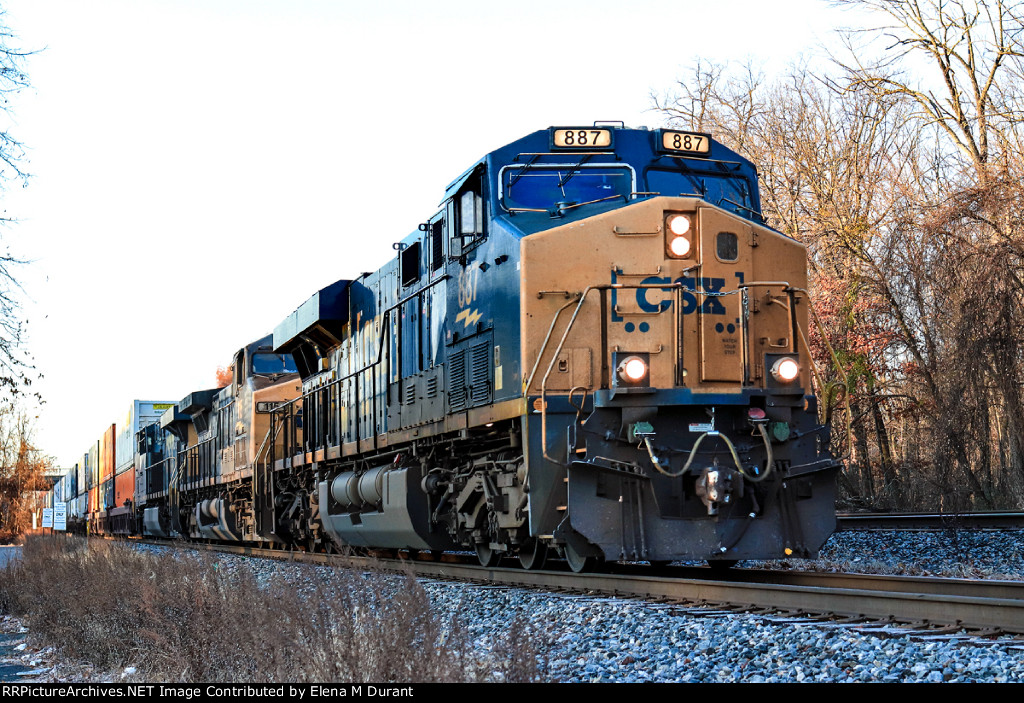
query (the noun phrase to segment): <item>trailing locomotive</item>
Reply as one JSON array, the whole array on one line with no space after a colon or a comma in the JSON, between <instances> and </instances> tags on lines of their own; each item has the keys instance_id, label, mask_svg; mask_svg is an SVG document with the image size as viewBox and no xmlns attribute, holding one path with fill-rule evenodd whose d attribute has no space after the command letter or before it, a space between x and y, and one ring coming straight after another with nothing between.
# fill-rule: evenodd
<instances>
[{"instance_id":1,"label":"trailing locomotive","mask_svg":"<svg viewBox=\"0 0 1024 703\"><path fill-rule=\"evenodd\" d=\"M474 551L483 565L514 555L527 568L539 568L553 549L579 572L602 560L704 560L720 565L743 559L814 555L834 529L835 463L811 388L805 248L762 223L755 166L706 134L604 125L540 130L488 154L447 187L440 210L395 246L396 256L379 270L320 289L259 343L236 356L236 381L226 389L192 394L165 413L160 424L141 431L137 509L145 532L304 546ZM245 359L256 352L275 356L280 373L240 400L245 379L259 376ZM170 448L160 431L174 433Z\"/></svg>"}]
</instances>

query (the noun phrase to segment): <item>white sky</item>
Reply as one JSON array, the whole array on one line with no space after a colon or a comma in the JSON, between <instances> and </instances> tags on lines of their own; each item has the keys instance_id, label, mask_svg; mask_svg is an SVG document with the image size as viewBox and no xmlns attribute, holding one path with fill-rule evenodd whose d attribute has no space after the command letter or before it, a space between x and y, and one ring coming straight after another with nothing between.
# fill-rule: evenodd
<instances>
[{"instance_id":1,"label":"white sky","mask_svg":"<svg viewBox=\"0 0 1024 703\"><path fill-rule=\"evenodd\" d=\"M46 48L26 64L33 87L13 101L16 122L10 131L30 147L31 185L4 193L2 209L20 222L0 233L14 254L34 261L19 274L25 286L30 349L46 378L35 387L45 396L37 424L37 444L66 467L74 464L109 423L123 421L132 398L177 401L193 390L214 386L215 372L241 345L267 333L318 288L378 267L394 253L390 247L434 213L446 185L486 151L552 124L590 124L595 120L624 120L628 126L658 126L648 93L668 89L698 56L719 61L750 56L764 63L769 75L824 41L851 17L818 0L695 2L676 0L367 1L327 0L5 0L6 20L24 48Z\"/></svg>"}]
</instances>

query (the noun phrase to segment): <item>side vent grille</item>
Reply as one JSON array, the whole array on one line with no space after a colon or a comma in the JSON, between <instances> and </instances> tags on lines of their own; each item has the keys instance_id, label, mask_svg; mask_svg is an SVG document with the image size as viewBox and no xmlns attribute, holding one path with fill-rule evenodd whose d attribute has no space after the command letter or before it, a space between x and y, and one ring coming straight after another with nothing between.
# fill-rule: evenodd
<instances>
[{"instance_id":1,"label":"side vent grille","mask_svg":"<svg viewBox=\"0 0 1024 703\"><path fill-rule=\"evenodd\" d=\"M431 399L436 398L438 394L438 378L436 375L428 378L426 386L426 398Z\"/></svg>"},{"instance_id":2,"label":"side vent grille","mask_svg":"<svg viewBox=\"0 0 1024 703\"><path fill-rule=\"evenodd\" d=\"M450 411L465 410L468 399L466 385L465 350L461 350L452 354L448 360L448 382Z\"/></svg>"},{"instance_id":3,"label":"side vent grille","mask_svg":"<svg viewBox=\"0 0 1024 703\"><path fill-rule=\"evenodd\" d=\"M413 380L409 379L406 381L405 392L405 399L404 403L407 405L411 405L415 403L416 399L416 384Z\"/></svg>"},{"instance_id":4,"label":"side vent grille","mask_svg":"<svg viewBox=\"0 0 1024 703\"><path fill-rule=\"evenodd\" d=\"M491 357L488 342L483 342L470 348L470 388L471 398L473 406L485 403L489 400L490 392L490 367L489 363Z\"/></svg>"}]
</instances>

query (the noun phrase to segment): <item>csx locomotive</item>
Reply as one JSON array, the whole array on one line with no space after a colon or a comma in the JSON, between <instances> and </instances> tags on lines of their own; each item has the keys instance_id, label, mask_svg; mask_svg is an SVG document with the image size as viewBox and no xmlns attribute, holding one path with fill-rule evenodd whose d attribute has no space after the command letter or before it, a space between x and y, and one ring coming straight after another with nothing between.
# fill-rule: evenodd
<instances>
[{"instance_id":1,"label":"csx locomotive","mask_svg":"<svg viewBox=\"0 0 1024 703\"><path fill-rule=\"evenodd\" d=\"M267 336L235 354L230 385L191 393L136 433L136 496L127 503L141 532L321 549L473 550L485 566L515 556L525 568L538 568L555 552L578 572L604 560L703 560L723 566L742 559L814 555L834 529L835 462L811 387L805 247L764 225L754 165L704 133L599 125L540 130L487 154L447 187L440 210L395 246L396 256L377 271L337 282L313 294ZM103 510L95 510L93 525L115 529Z\"/></svg>"}]
</instances>

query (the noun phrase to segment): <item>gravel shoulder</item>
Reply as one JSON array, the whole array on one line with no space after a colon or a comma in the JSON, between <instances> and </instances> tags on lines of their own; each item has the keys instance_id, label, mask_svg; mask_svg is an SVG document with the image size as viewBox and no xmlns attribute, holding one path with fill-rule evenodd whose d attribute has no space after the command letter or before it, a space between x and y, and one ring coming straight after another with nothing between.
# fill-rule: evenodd
<instances>
[{"instance_id":1,"label":"gravel shoulder","mask_svg":"<svg viewBox=\"0 0 1024 703\"><path fill-rule=\"evenodd\" d=\"M443 620L456 615L472 636L482 658L486 656L500 636L517 629L542 649L545 681L582 682L1024 682L1024 640L972 640L962 637L912 637L897 629L867 630L772 616L739 615L613 598L599 598L426 581L425 587ZM930 532L842 532L829 539L818 561L746 562L741 566L754 567L1024 580L1024 533L963 531L956 533ZM64 682L132 681L136 676L132 670L102 672L83 664L61 661L51 649L36 649L16 618L3 618L0 633L8 633L16 644L0 643L0 667L8 665L34 674L14 677L0 668L0 680ZM267 580L294 565L224 556L226 569L245 563Z\"/></svg>"}]
</instances>

